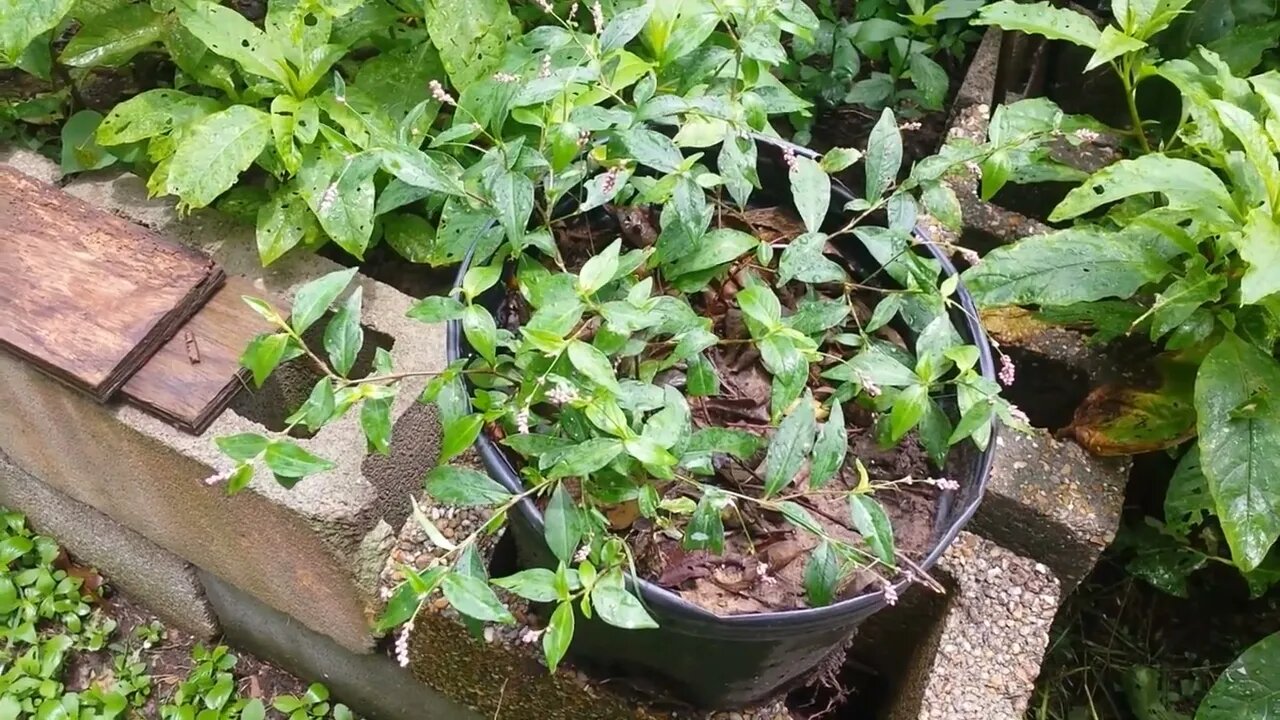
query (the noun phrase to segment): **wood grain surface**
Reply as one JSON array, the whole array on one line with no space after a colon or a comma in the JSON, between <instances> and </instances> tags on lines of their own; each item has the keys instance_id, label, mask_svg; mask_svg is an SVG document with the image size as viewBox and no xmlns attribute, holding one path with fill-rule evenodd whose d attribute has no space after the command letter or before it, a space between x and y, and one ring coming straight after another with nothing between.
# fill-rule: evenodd
<instances>
[{"instance_id":1,"label":"wood grain surface","mask_svg":"<svg viewBox=\"0 0 1280 720\"><path fill-rule=\"evenodd\" d=\"M255 335L273 330L272 326L244 303L242 295L263 296L247 279L233 276L127 383L121 391L125 399L181 429L197 434L202 433L225 408L247 380L248 373L239 364L240 355ZM287 305L272 299L273 305L287 314Z\"/></svg>"},{"instance_id":2,"label":"wood grain surface","mask_svg":"<svg viewBox=\"0 0 1280 720\"><path fill-rule=\"evenodd\" d=\"M53 376L87 392L101 402L112 396L204 303L225 279L222 269L200 253L167 241L151 230L98 209L51 186L10 168L0 168L0 346L21 356Z\"/></svg>"}]
</instances>

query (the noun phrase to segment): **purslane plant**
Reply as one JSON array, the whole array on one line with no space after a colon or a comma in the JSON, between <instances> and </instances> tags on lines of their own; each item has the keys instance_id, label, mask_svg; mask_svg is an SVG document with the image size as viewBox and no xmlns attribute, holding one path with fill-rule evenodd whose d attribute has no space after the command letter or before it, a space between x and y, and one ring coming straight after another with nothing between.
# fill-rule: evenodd
<instances>
[{"instance_id":1,"label":"purslane plant","mask_svg":"<svg viewBox=\"0 0 1280 720\"><path fill-rule=\"evenodd\" d=\"M438 405L443 428L440 465L426 476L426 492L441 504L491 507L491 520L467 538L447 538L423 512L415 515L441 557L422 573L407 567L380 626L387 629L410 620L437 590L462 614L480 621L512 622L493 585L533 601L558 604L541 639L550 667L559 663L572 637L575 605L619 627L650 627L654 622L623 581L635 558L625 539L611 531L602 509L627 502L689 548L719 552L726 542L722 514L767 512L818 538L804 575L810 604L831 603L857 568L890 577L904 566L876 492L914 481L952 488L952 481L915 478L872 482L848 456L843 406L864 408L879 418L872 431L888 446L913 433L939 468L954 444L969 441L984 447L997 420L1020 427L1023 421L976 368L978 349L962 342L950 319L956 282L942 277L940 264L916 252L911 232L921 206L944 221L958 223L958 202L941 179L948 171L1026 142L1020 135L919 163L901 183L902 142L892 113L884 112L864 152L838 148L819 160L787 154L787 171L803 233L780 246L711 220L745 207L758 183L750 95L731 75L724 94L662 92L652 74L617 96L608 111L575 109L563 79L540 102L521 105L510 115L537 130L512 137L482 136L493 145L448 189L454 208L498 214L494 230L471 236L477 251L455 295L422 299L409 315L425 322L457 321L475 354L438 371L394 368L389 354L379 351L368 377L349 377L362 341L359 286L344 297L355 270L336 272L299 288L288 318L256 298L248 302L279 329L256 340L242 358L259 385L282 361L303 356L325 374L288 423L314 430L347 413L357 413L372 450L388 452L392 400L405 377L432 376L421 399ZM771 379L767 422L753 431L712 425L694 430L693 403L720 391L708 352L730 343L755 349ZM545 505L547 543L561 563L557 570L531 569L489 582L477 551L479 540L498 531L514 504L529 497ZM649 241L611 241L571 270L554 234L566 223L608 205L662 208ZM251 481L256 467L265 467L288 486L331 465L288 439L248 434L217 439L236 464L225 476L232 492ZM580 49L579 62L594 65L605 47L621 47L627 33L652 32L655 8L643 6L614 16L599 33L565 25L542 33L542 42ZM522 459L523 490L515 494L477 470L451 463L487 429ZM745 321L744 337L719 337L690 300L732 274L736 292L729 301ZM848 223L833 229L825 224L832 196L830 174L861 160L865 166L865 196L845 207ZM814 493L838 493L847 499L847 524L865 540L857 544L831 536L805 506ZM825 254L831 240L862 242L889 283L859 280ZM499 322L481 298L499 284L522 297L531 314L516 327ZM712 483L716 458L764 464L750 488ZM302 335L336 305L321 351L305 346ZM894 321L919 338L909 345L890 343L876 334ZM700 152L687 156L679 147L706 147L721 142L713 172ZM800 288L808 294L794 312L784 313L780 294ZM879 297L868 318L853 310L859 291ZM540 85L536 78L508 83L507 100ZM823 376L824 395L813 394L811 371ZM855 480L850 490L830 482L841 472ZM652 120L674 123L671 136L653 129ZM441 103L464 106L437 85ZM734 63L735 52L716 46L724 63Z\"/></svg>"}]
</instances>

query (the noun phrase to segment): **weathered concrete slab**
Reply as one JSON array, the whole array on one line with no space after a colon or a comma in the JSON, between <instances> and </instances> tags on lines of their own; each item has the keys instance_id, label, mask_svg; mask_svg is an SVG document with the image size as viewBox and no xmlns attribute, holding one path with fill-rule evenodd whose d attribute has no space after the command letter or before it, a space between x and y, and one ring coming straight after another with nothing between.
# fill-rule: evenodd
<instances>
[{"instance_id":1,"label":"weathered concrete slab","mask_svg":"<svg viewBox=\"0 0 1280 720\"><path fill-rule=\"evenodd\" d=\"M351 707L358 715L369 720L480 720L482 716L446 698L414 679L410 673L382 654L355 653L322 634L299 626L292 617L269 607L235 587L201 570L198 575L207 589L209 600L222 623L225 641L236 647L246 649L308 680L323 682L337 699Z\"/></svg>"},{"instance_id":2,"label":"weathered concrete slab","mask_svg":"<svg viewBox=\"0 0 1280 720\"><path fill-rule=\"evenodd\" d=\"M23 512L37 531L53 537L81 562L97 568L110 579L111 584L147 606L167 623L205 640L218 635L218 625L191 565L93 509L48 486L14 465L0 453L0 505Z\"/></svg>"},{"instance_id":3,"label":"weathered concrete slab","mask_svg":"<svg viewBox=\"0 0 1280 720\"><path fill-rule=\"evenodd\" d=\"M421 475L437 455L435 413L413 406L424 380L408 381L394 410L397 437L415 437L415 443L399 443L390 459L369 460L355 417L345 418L300 443L339 465L286 491L262 472L246 491L230 498L203 480L229 466L212 444L213 436L266 430L254 416L253 402L238 404L249 417L227 411L203 437L183 434L131 407L93 405L8 355L0 357L0 449L18 466L67 495L98 510L182 558L210 572L353 650L372 648L368 622L375 609L375 588L393 533L407 515L409 493L419 487ZM81 177L67 187L67 191L211 254L229 273L245 276L266 293L289 299L300 284L339 267L331 261L308 253L285 259L266 271L259 267L252 231L210 211L179 220L168 201L148 201L143 183L135 176L99 175ZM428 326L405 318L412 299L367 278L362 278L367 328L389 338L396 367L427 370L444 366L444 326ZM39 173L38 164L25 156L20 166ZM315 378L304 373L293 373L308 389ZM266 396L283 391L278 384L262 391Z\"/></svg>"}]
</instances>

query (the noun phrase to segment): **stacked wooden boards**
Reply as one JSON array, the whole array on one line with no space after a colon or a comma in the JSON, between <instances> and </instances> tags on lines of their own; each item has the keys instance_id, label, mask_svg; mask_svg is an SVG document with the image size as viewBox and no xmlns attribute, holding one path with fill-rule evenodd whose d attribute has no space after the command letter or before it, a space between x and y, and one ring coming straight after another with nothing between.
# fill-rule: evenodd
<instances>
[{"instance_id":1,"label":"stacked wooden boards","mask_svg":"<svg viewBox=\"0 0 1280 720\"><path fill-rule=\"evenodd\" d=\"M193 250L165 240L155 232L98 209L52 186L9 168L0 168L0 346L67 384L104 403L123 388L125 397L172 423L190 431L200 431L216 416L241 384L238 354L253 335L266 329L262 321L239 300L240 283L224 287L225 273L212 260Z\"/></svg>"}]
</instances>

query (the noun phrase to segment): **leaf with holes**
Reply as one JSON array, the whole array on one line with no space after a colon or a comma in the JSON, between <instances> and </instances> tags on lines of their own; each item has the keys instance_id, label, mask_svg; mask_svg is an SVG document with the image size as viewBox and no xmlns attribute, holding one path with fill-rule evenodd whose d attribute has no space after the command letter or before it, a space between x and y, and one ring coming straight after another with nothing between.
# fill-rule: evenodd
<instances>
[{"instance_id":1,"label":"leaf with holes","mask_svg":"<svg viewBox=\"0 0 1280 720\"><path fill-rule=\"evenodd\" d=\"M252 165L271 140L270 115L247 105L235 105L230 108L205 117L184 133L173 154L165 181L165 192L178 196L184 208L204 208L237 182L241 173Z\"/></svg>"}]
</instances>

